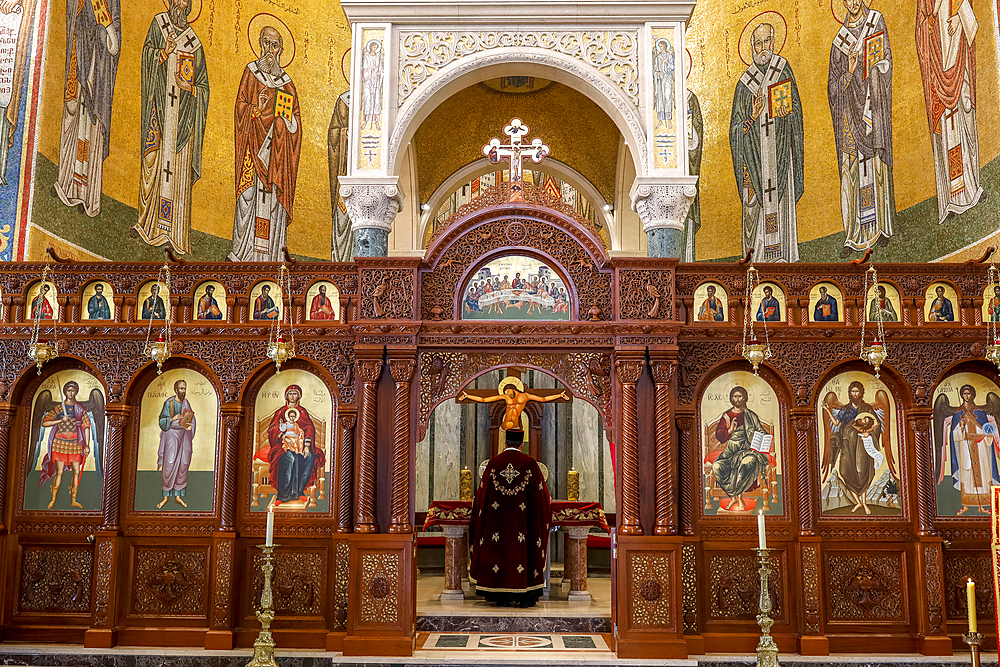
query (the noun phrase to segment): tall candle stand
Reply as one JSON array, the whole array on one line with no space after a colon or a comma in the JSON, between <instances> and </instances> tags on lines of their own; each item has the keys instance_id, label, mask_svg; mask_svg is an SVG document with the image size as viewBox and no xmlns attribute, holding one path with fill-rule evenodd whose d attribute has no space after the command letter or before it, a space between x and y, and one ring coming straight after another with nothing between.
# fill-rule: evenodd
<instances>
[{"instance_id":1,"label":"tall candle stand","mask_svg":"<svg viewBox=\"0 0 1000 667\"><path fill-rule=\"evenodd\" d=\"M768 583L769 577L773 571L770 562L770 553L775 550L768 548L756 548L756 552L760 562L760 582L759 613L757 617L757 621L761 628L762 633L756 650L758 667L779 667L778 648L770 634L770 630L774 622L769 615L772 609L771 597Z\"/></svg>"},{"instance_id":2,"label":"tall candle stand","mask_svg":"<svg viewBox=\"0 0 1000 667\"><path fill-rule=\"evenodd\" d=\"M270 627L275 615L273 609L273 601L271 583L274 566L274 550L278 545L274 544L270 545L257 545L263 552L262 566L263 578L263 586L259 609L256 615L262 626L258 636L254 643L254 654L252 659L248 662L246 667L277 667L274 657L275 643L270 631Z\"/></svg>"},{"instance_id":3,"label":"tall candle stand","mask_svg":"<svg viewBox=\"0 0 1000 667\"><path fill-rule=\"evenodd\" d=\"M980 633L971 631L964 634L963 639L964 642L969 645L971 653L971 663L973 667L981 667L980 656L980 646L983 641L984 636Z\"/></svg>"}]
</instances>

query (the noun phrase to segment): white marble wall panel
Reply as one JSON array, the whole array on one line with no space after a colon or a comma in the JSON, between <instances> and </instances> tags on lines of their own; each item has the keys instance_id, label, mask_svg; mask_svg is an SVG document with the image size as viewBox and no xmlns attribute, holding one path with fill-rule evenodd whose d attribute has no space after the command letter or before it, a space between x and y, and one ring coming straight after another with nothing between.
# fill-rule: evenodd
<instances>
[{"instance_id":1,"label":"white marble wall panel","mask_svg":"<svg viewBox=\"0 0 1000 667\"><path fill-rule=\"evenodd\" d=\"M434 427L435 417L433 413L430 418L430 422L424 439L417 444L415 455L415 512L426 512L429 507L429 485L430 481L429 468L430 440Z\"/></svg>"},{"instance_id":2,"label":"white marble wall panel","mask_svg":"<svg viewBox=\"0 0 1000 667\"><path fill-rule=\"evenodd\" d=\"M600 422L597 411L590 403L579 399L572 402L572 465L580 474L580 501L601 501L600 492L600 463L601 453Z\"/></svg>"},{"instance_id":3,"label":"white marble wall panel","mask_svg":"<svg viewBox=\"0 0 1000 667\"><path fill-rule=\"evenodd\" d=\"M431 463L434 467L434 487L432 491L434 500L458 500L459 494L461 461L460 460L461 426L461 406L450 400L439 405L434 411L435 421L434 459Z\"/></svg>"}]
</instances>

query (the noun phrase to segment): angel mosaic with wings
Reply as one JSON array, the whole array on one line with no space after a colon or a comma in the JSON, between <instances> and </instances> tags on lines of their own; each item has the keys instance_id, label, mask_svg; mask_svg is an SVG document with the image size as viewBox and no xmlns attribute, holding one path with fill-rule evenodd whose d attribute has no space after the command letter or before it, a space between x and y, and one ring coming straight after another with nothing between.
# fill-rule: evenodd
<instances>
[{"instance_id":1,"label":"angel mosaic with wings","mask_svg":"<svg viewBox=\"0 0 1000 667\"><path fill-rule=\"evenodd\" d=\"M874 404L864 401L865 388L862 382L855 380L848 385L848 401L842 404L834 391L827 392L822 402L822 415L826 438L823 443L821 465L823 478L826 482L824 510L831 510L854 503L851 514L863 509L866 514L871 514L870 504L885 504L889 507L898 507L899 478L889 439L889 395L884 389L876 390ZM888 468L877 481L876 474L888 462ZM842 498L838 503L837 494Z\"/></svg>"},{"instance_id":2,"label":"angel mosaic with wings","mask_svg":"<svg viewBox=\"0 0 1000 667\"><path fill-rule=\"evenodd\" d=\"M39 393L33 405L30 442L32 447L29 457L33 471L44 446L47 450L41 465L40 486L54 477L51 487L51 500L47 506L47 510L54 507L61 484L63 473L68 464L73 473L69 488L71 501L69 506L83 510L83 505L76 500L82 473L88 457L93 450L98 473L102 475L103 450L105 433L105 399L100 389L93 388L87 401L76 400L80 390L78 382L70 380L64 384L58 401L53 399L51 391L46 389Z\"/></svg>"},{"instance_id":3,"label":"angel mosaic with wings","mask_svg":"<svg viewBox=\"0 0 1000 667\"><path fill-rule=\"evenodd\" d=\"M961 507L955 515L963 515L972 507L978 507L980 513L988 515L990 502L990 486L1000 483L1000 471L997 466L1000 455L997 421L1000 416L1000 397L996 392L989 391L984 407L975 403L976 389L970 384L964 384L959 388L960 405L953 407L946 393L940 393L935 400L933 421L936 458L937 484L942 484L946 474L952 478L954 486L961 494Z\"/></svg>"}]
</instances>

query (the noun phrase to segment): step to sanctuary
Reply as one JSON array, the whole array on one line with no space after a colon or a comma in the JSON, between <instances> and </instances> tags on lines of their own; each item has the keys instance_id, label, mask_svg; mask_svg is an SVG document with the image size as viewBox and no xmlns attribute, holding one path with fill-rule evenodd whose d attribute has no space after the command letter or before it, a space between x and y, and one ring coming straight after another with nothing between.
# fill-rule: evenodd
<instances>
[{"instance_id":1,"label":"step to sanctuary","mask_svg":"<svg viewBox=\"0 0 1000 667\"><path fill-rule=\"evenodd\" d=\"M612 623L610 615L568 616L522 616L513 613L509 616L493 615L450 614L419 615L416 619L416 632L511 633L572 633L607 634L612 632ZM514 609L511 611L531 611Z\"/></svg>"},{"instance_id":2,"label":"step to sanctuary","mask_svg":"<svg viewBox=\"0 0 1000 667\"><path fill-rule=\"evenodd\" d=\"M568 643L565 635L538 633L516 635L512 633L439 633L418 637L418 646L432 644L433 648L418 649L411 658L346 657L341 654L311 651L278 650L275 657L279 667L391 667L445 665L449 667L479 667L523 665L527 662L536 667L611 667L623 665L634 667L748 667L757 663L754 655L710 655L692 656L686 660L619 660L601 644L604 639L598 635L575 634ZM111 649L86 649L80 646L54 645L0 644L0 664L30 667L244 667L252 656L252 650L212 651L199 649L126 647ZM798 667L825 667L831 665L851 667L958 667L971 664L967 652L948 657L930 657L914 655L873 656L869 655L844 655L817 657L782 654L778 657L782 664ZM982 655L982 666L997 667L997 653ZM445 637L465 637L465 642L455 639L444 641L461 646L445 647L440 640ZM478 648L470 650L467 646L474 642Z\"/></svg>"}]
</instances>

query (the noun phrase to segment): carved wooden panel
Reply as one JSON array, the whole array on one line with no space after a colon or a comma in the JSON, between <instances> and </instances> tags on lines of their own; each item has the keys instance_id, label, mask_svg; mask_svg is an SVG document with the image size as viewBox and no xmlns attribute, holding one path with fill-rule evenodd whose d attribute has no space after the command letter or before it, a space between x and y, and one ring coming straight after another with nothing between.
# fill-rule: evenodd
<instances>
[{"instance_id":1,"label":"carved wooden panel","mask_svg":"<svg viewBox=\"0 0 1000 667\"><path fill-rule=\"evenodd\" d=\"M62 547L25 545L22 549L19 566L20 580L20 591L17 608L21 613L87 613L90 607L94 552L91 546Z\"/></svg>"},{"instance_id":2,"label":"carved wooden panel","mask_svg":"<svg viewBox=\"0 0 1000 667\"><path fill-rule=\"evenodd\" d=\"M335 569L334 598L335 611L334 616L334 629L346 629L349 600L350 581L349 574L350 542L346 541L341 541L336 543L336 551L335 555L336 561Z\"/></svg>"},{"instance_id":3,"label":"carved wooden panel","mask_svg":"<svg viewBox=\"0 0 1000 667\"><path fill-rule=\"evenodd\" d=\"M133 571L131 613L140 615L206 616L210 547L135 546L133 550Z\"/></svg>"},{"instance_id":4,"label":"carved wooden panel","mask_svg":"<svg viewBox=\"0 0 1000 667\"><path fill-rule=\"evenodd\" d=\"M651 269L623 268L618 270L619 318L627 320L674 320L673 297L673 288L674 278L673 271L668 269Z\"/></svg>"},{"instance_id":5,"label":"carved wooden panel","mask_svg":"<svg viewBox=\"0 0 1000 667\"><path fill-rule=\"evenodd\" d=\"M674 575L673 570L673 552L651 552L629 551L629 568L628 579L630 583L631 595L630 607L631 613L630 626L635 627L650 627L669 628L672 624L671 617Z\"/></svg>"},{"instance_id":6,"label":"carved wooden panel","mask_svg":"<svg viewBox=\"0 0 1000 667\"><path fill-rule=\"evenodd\" d=\"M275 567L272 580L272 591L275 613L299 616L322 616L326 605L326 594L327 550L323 548L310 550L300 549L282 549L275 552ZM254 548L247 551L251 558L248 566L254 574L251 596L252 604L246 608L251 615L261 595L263 583L261 567L263 555L259 549Z\"/></svg>"},{"instance_id":7,"label":"carved wooden panel","mask_svg":"<svg viewBox=\"0 0 1000 667\"><path fill-rule=\"evenodd\" d=\"M734 552L708 552L708 621L745 621L756 622L760 592L759 561L755 554ZM784 556L782 552L777 559L772 555L773 570L768 581L768 589L772 606L771 617L777 621L785 620L786 614L783 596Z\"/></svg>"},{"instance_id":8,"label":"carved wooden panel","mask_svg":"<svg viewBox=\"0 0 1000 667\"><path fill-rule=\"evenodd\" d=\"M827 589L827 615L830 622L843 621L862 623L872 621L887 621L906 622L908 618L904 554L898 552L851 553L824 552Z\"/></svg>"},{"instance_id":9,"label":"carved wooden panel","mask_svg":"<svg viewBox=\"0 0 1000 667\"><path fill-rule=\"evenodd\" d=\"M409 319L413 316L414 272L410 269L400 268L363 269L361 276L361 319Z\"/></svg>"},{"instance_id":10,"label":"carved wooden panel","mask_svg":"<svg viewBox=\"0 0 1000 667\"><path fill-rule=\"evenodd\" d=\"M222 540L217 543L215 550L215 588L213 592L215 599L212 622L214 626L222 628L227 627L231 619L230 614L233 572L233 560L234 542L230 540Z\"/></svg>"},{"instance_id":11,"label":"carved wooden panel","mask_svg":"<svg viewBox=\"0 0 1000 667\"><path fill-rule=\"evenodd\" d=\"M957 551L945 550L945 576L946 588L945 595L948 620L964 621L968 614L968 604L966 590L966 583L970 578L977 583L976 596L976 614L985 622L992 622L995 617L995 603L992 591L992 557L988 551Z\"/></svg>"},{"instance_id":12,"label":"carved wooden panel","mask_svg":"<svg viewBox=\"0 0 1000 667\"><path fill-rule=\"evenodd\" d=\"M682 603L684 633L694 634L698 633L698 600L696 546L692 544L686 544L682 547L681 566Z\"/></svg>"},{"instance_id":13,"label":"carved wooden panel","mask_svg":"<svg viewBox=\"0 0 1000 667\"><path fill-rule=\"evenodd\" d=\"M399 574L401 552L389 552L383 553L370 552L361 554L360 583L360 622L366 624L395 624L398 622Z\"/></svg>"},{"instance_id":14,"label":"carved wooden panel","mask_svg":"<svg viewBox=\"0 0 1000 667\"><path fill-rule=\"evenodd\" d=\"M819 596L820 587L819 574L819 546L815 544L803 544L801 548L802 597L805 619L805 626L808 633L820 633Z\"/></svg>"}]
</instances>

